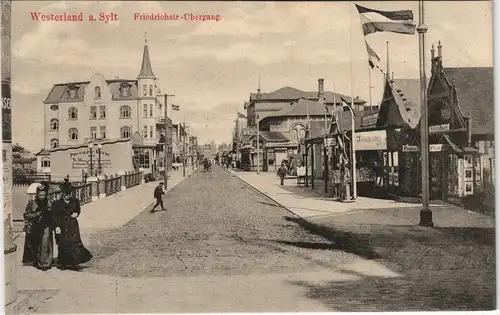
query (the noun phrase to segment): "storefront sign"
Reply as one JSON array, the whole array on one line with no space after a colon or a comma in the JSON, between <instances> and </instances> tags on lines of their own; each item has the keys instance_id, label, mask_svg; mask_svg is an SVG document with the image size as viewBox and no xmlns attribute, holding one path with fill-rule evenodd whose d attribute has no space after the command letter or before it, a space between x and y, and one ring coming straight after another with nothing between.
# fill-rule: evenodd
<instances>
[{"instance_id":1,"label":"storefront sign","mask_svg":"<svg viewBox=\"0 0 500 315\"><path fill-rule=\"evenodd\" d=\"M450 130L450 124L444 124L442 125L437 125L431 126L429 127L429 131L430 133L445 132Z\"/></svg>"},{"instance_id":2,"label":"storefront sign","mask_svg":"<svg viewBox=\"0 0 500 315\"><path fill-rule=\"evenodd\" d=\"M429 152L440 152L444 150L445 146L442 144L432 144L430 145L429 146Z\"/></svg>"},{"instance_id":3,"label":"storefront sign","mask_svg":"<svg viewBox=\"0 0 500 315\"><path fill-rule=\"evenodd\" d=\"M122 171L128 171L133 169L132 159L133 153L131 141L103 143L100 152L100 162L99 159L99 150L95 147L91 150L87 147L83 146L71 148L63 148L53 150L50 155L51 165L51 177L55 180L61 180L68 174L71 180L79 180L82 176L82 172L89 173L90 169L96 170L100 167L103 174L112 175Z\"/></svg>"},{"instance_id":4,"label":"storefront sign","mask_svg":"<svg viewBox=\"0 0 500 315\"><path fill-rule=\"evenodd\" d=\"M255 128L243 128L242 131L242 135L249 136L258 134L257 133Z\"/></svg>"},{"instance_id":5,"label":"storefront sign","mask_svg":"<svg viewBox=\"0 0 500 315\"><path fill-rule=\"evenodd\" d=\"M420 150L418 146L414 145L403 145L402 148L402 152L419 152L419 150Z\"/></svg>"},{"instance_id":6,"label":"storefront sign","mask_svg":"<svg viewBox=\"0 0 500 315\"><path fill-rule=\"evenodd\" d=\"M6 81L2 81L2 91L1 89L2 95L2 139L3 143L12 141L11 130L11 88L10 83Z\"/></svg>"},{"instance_id":7,"label":"storefront sign","mask_svg":"<svg viewBox=\"0 0 500 315\"><path fill-rule=\"evenodd\" d=\"M355 134L356 140L355 147L356 151L383 150L387 150L387 135L385 130L379 130L375 131L361 132Z\"/></svg>"},{"instance_id":8,"label":"storefront sign","mask_svg":"<svg viewBox=\"0 0 500 315\"><path fill-rule=\"evenodd\" d=\"M378 113L374 113L376 114L372 114L361 117L361 126L364 127L372 125L375 125L377 121L378 117Z\"/></svg>"}]
</instances>

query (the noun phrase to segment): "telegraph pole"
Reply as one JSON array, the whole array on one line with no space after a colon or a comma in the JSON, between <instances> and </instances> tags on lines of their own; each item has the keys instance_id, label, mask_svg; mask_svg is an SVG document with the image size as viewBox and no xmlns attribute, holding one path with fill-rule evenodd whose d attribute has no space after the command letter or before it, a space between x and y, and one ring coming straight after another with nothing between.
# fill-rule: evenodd
<instances>
[{"instance_id":1,"label":"telegraph pole","mask_svg":"<svg viewBox=\"0 0 500 315\"><path fill-rule=\"evenodd\" d=\"M432 216L432 212L429 206L429 145L428 134L429 130L428 125L428 110L426 85L425 56L426 52L425 49L425 34L429 28L425 24L424 5L424 1L419 1L419 24L416 31L419 33L420 80L421 106L421 149L422 171L422 200L423 206L420 212L420 221L419 225L430 227L434 226Z\"/></svg>"},{"instance_id":2,"label":"telegraph pole","mask_svg":"<svg viewBox=\"0 0 500 315\"><path fill-rule=\"evenodd\" d=\"M168 147L167 140L168 128L168 124L167 120L168 116L168 97L174 97L175 95L164 94L164 103L165 101L164 107L165 133L164 142L165 140L164 149L164 186L166 190L167 188L168 175L167 173L168 157L167 153Z\"/></svg>"}]
</instances>

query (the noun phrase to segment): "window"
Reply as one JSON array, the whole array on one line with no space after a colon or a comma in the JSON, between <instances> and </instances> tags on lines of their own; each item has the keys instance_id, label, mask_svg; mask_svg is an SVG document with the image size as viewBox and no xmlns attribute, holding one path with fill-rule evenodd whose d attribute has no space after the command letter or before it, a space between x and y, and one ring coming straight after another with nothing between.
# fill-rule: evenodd
<instances>
[{"instance_id":1,"label":"window","mask_svg":"<svg viewBox=\"0 0 500 315\"><path fill-rule=\"evenodd\" d=\"M59 143L58 139L54 139L56 138L52 139L51 139L50 143L50 147L52 148L56 148L59 147Z\"/></svg>"},{"instance_id":2,"label":"window","mask_svg":"<svg viewBox=\"0 0 500 315\"><path fill-rule=\"evenodd\" d=\"M471 179L473 178L472 171L473 170L467 170L466 169L465 174L466 179Z\"/></svg>"},{"instance_id":3,"label":"window","mask_svg":"<svg viewBox=\"0 0 500 315\"><path fill-rule=\"evenodd\" d=\"M50 122L50 130L52 131L56 131L60 128L59 127L58 119L51 119Z\"/></svg>"},{"instance_id":4,"label":"window","mask_svg":"<svg viewBox=\"0 0 500 315\"><path fill-rule=\"evenodd\" d=\"M137 167L141 168L150 168L150 151L146 149L138 149L134 150L134 160L136 161L137 165Z\"/></svg>"},{"instance_id":5,"label":"window","mask_svg":"<svg viewBox=\"0 0 500 315\"><path fill-rule=\"evenodd\" d=\"M99 128L100 132L100 136L102 139L106 138L106 126L100 126Z\"/></svg>"},{"instance_id":6,"label":"window","mask_svg":"<svg viewBox=\"0 0 500 315\"><path fill-rule=\"evenodd\" d=\"M147 104L144 104L143 107L143 117L146 118L148 117L148 108Z\"/></svg>"},{"instance_id":7,"label":"window","mask_svg":"<svg viewBox=\"0 0 500 315\"><path fill-rule=\"evenodd\" d=\"M130 138L131 136L131 128L127 126L124 126L120 128L120 137L125 139L126 138Z\"/></svg>"},{"instance_id":8,"label":"window","mask_svg":"<svg viewBox=\"0 0 500 315\"><path fill-rule=\"evenodd\" d=\"M150 104L150 117L153 117L153 104Z\"/></svg>"},{"instance_id":9,"label":"window","mask_svg":"<svg viewBox=\"0 0 500 315\"><path fill-rule=\"evenodd\" d=\"M291 138L290 140L294 142L298 141L298 134L297 130L293 129L291 132Z\"/></svg>"},{"instance_id":10,"label":"window","mask_svg":"<svg viewBox=\"0 0 500 315\"><path fill-rule=\"evenodd\" d=\"M95 139L97 138L97 127L90 127L90 138Z\"/></svg>"},{"instance_id":11,"label":"window","mask_svg":"<svg viewBox=\"0 0 500 315\"><path fill-rule=\"evenodd\" d=\"M70 85L69 87L68 94L68 98L71 99L76 99L77 97L78 87L74 85Z\"/></svg>"},{"instance_id":12,"label":"window","mask_svg":"<svg viewBox=\"0 0 500 315\"><path fill-rule=\"evenodd\" d=\"M95 106L90 106L90 120L94 120L97 119L97 107Z\"/></svg>"},{"instance_id":13,"label":"window","mask_svg":"<svg viewBox=\"0 0 500 315\"><path fill-rule=\"evenodd\" d=\"M60 108L59 107L58 105L51 105L50 108L51 110L56 111Z\"/></svg>"},{"instance_id":14,"label":"window","mask_svg":"<svg viewBox=\"0 0 500 315\"><path fill-rule=\"evenodd\" d=\"M105 105L101 105L100 107L99 105L99 115L100 119L105 119L106 117L106 107Z\"/></svg>"},{"instance_id":15,"label":"window","mask_svg":"<svg viewBox=\"0 0 500 315\"><path fill-rule=\"evenodd\" d=\"M70 107L68 110L68 119L70 120L74 120L78 119L78 111L76 107Z\"/></svg>"},{"instance_id":16,"label":"window","mask_svg":"<svg viewBox=\"0 0 500 315\"><path fill-rule=\"evenodd\" d=\"M153 86L151 85L149 85L149 96L153 96Z\"/></svg>"},{"instance_id":17,"label":"window","mask_svg":"<svg viewBox=\"0 0 500 315\"><path fill-rule=\"evenodd\" d=\"M143 126L143 137L146 138L148 137L148 128L147 126Z\"/></svg>"},{"instance_id":18,"label":"window","mask_svg":"<svg viewBox=\"0 0 500 315\"><path fill-rule=\"evenodd\" d=\"M150 138L154 138L153 137L154 130L152 125L150 125L150 130L149 128L150 131L150 135L149 133Z\"/></svg>"},{"instance_id":19,"label":"window","mask_svg":"<svg viewBox=\"0 0 500 315\"><path fill-rule=\"evenodd\" d=\"M147 96L147 85L143 85L143 96Z\"/></svg>"},{"instance_id":20,"label":"window","mask_svg":"<svg viewBox=\"0 0 500 315\"><path fill-rule=\"evenodd\" d=\"M94 99L100 99L101 97L101 88L98 86L97 85L94 89Z\"/></svg>"},{"instance_id":21,"label":"window","mask_svg":"<svg viewBox=\"0 0 500 315\"><path fill-rule=\"evenodd\" d=\"M127 105L124 105L120 107L120 118L131 118L131 107Z\"/></svg>"},{"instance_id":22,"label":"window","mask_svg":"<svg viewBox=\"0 0 500 315\"><path fill-rule=\"evenodd\" d=\"M78 140L79 136L78 131L78 129L74 128L70 128L68 134L69 140Z\"/></svg>"},{"instance_id":23,"label":"window","mask_svg":"<svg viewBox=\"0 0 500 315\"><path fill-rule=\"evenodd\" d=\"M130 84L123 82L124 83L120 84L120 96L130 96Z\"/></svg>"},{"instance_id":24,"label":"window","mask_svg":"<svg viewBox=\"0 0 500 315\"><path fill-rule=\"evenodd\" d=\"M48 158L42 158L41 161L41 167L46 168L50 167L50 159Z\"/></svg>"},{"instance_id":25,"label":"window","mask_svg":"<svg viewBox=\"0 0 500 315\"><path fill-rule=\"evenodd\" d=\"M304 130L303 128L299 130L298 135L298 140L300 141L304 139L305 137L305 128Z\"/></svg>"}]
</instances>

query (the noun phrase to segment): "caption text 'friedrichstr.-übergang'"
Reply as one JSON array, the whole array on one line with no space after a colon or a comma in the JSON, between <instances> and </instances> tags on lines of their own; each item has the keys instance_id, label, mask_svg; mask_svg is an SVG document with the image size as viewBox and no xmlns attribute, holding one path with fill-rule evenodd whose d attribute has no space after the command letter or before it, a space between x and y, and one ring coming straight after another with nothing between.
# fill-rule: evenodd
<instances>
[{"instance_id":1,"label":"caption text 'friedrichstr.-\u00fcbergang'","mask_svg":"<svg viewBox=\"0 0 500 315\"><path fill-rule=\"evenodd\" d=\"M46 22L79 22L88 21L93 22L98 21L106 23L119 21L119 17L118 14L112 12L108 13L101 12L97 14L91 14L84 16L83 12L77 13L68 13L50 14L38 12L30 12L33 21ZM222 17L219 15L210 14L186 13L179 14L175 13L134 13L130 18L135 21L183 21L181 20L190 21L215 21L217 22L222 21Z\"/></svg>"}]
</instances>

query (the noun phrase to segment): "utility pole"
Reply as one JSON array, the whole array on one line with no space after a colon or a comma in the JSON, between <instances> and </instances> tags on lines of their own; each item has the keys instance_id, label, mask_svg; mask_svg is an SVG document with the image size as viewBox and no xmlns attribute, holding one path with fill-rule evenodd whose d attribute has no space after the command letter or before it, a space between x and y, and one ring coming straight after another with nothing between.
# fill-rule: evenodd
<instances>
[{"instance_id":1,"label":"utility pole","mask_svg":"<svg viewBox=\"0 0 500 315\"><path fill-rule=\"evenodd\" d=\"M165 140L164 147L164 186L166 190L167 188L168 176L167 172L168 158L167 152L168 148L167 140L168 130L168 124L167 120L168 116L168 97L174 97L175 95L164 94L164 107L165 133L164 142Z\"/></svg>"},{"instance_id":2,"label":"utility pole","mask_svg":"<svg viewBox=\"0 0 500 315\"><path fill-rule=\"evenodd\" d=\"M425 56L426 53L425 48L425 34L429 28L425 24L424 5L424 1L419 1L419 24L416 31L419 33L420 80L421 110L422 111L421 118L421 149L422 171L422 200L423 206L420 212L420 221L419 225L430 227L434 226L432 216L432 212L429 206L429 145L428 134L429 130L428 123L428 110L426 85Z\"/></svg>"},{"instance_id":3,"label":"utility pole","mask_svg":"<svg viewBox=\"0 0 500 315\"><path fill-rule=\"evenodd\" d=\"M187 134L186 129L185 118L184 116L183 129L184 134L183 137L183 177L187 176L186 175L186 138Z\"/></svg>"},{"instance_id":4,"label":"utility pole","mask_svg":"<svg viewBox=\"0 0 500 315\"><path fill-rule=\"evenodd\" d=\"M259 115L256 115L257 133L257 174L259 174L260 164L260 139L259 122Z\"/></svg>"}]
</instances>

